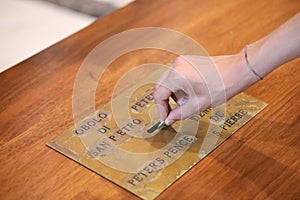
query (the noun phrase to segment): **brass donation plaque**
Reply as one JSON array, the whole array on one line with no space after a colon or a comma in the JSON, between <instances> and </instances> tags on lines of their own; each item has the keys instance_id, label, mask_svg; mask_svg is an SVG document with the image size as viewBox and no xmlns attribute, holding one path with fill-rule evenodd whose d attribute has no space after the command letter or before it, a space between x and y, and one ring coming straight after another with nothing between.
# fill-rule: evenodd
<instances>
[{"instance_id":1,"label":"brass donation plaque","mask_svg":"<svg viewBox=\"0 0 300 200\"><path fill-rule=\"evenodd\" d=\"M153 90L154 84L165 70L157 70L104 105L98 110L58 136L46 144L61 153L129 191L143 199L153 199L157 196L228 138L236 131L267 106L267 104L243 93L237 95L222 105L191 116L185 120L179 121L170 126L159 129L155 129L159 124L159 119L153 97ZM170 98L171 106L177 106Z\"/></svg>"}]
</instances>

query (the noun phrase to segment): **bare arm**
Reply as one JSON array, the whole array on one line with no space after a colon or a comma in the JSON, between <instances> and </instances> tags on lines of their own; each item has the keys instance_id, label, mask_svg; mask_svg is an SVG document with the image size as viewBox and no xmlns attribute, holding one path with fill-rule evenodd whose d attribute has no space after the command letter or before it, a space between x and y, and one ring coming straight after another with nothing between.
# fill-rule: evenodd
<instances>
[{"instance_id":1,"label":"bare arm","mask_svg":"<svg viewBox=\"0 0 300 200\"><path fill-rule=\"evenodd\" d=\"M239 53L232 55L208 57L198 56L181 56L176 59L171 68L158 82L154 96L158 107L161 120L165 120L166 124L171 124L178 120L187 118L189 115L201 112L207 108L212 106L211 96L218 98L225 90L226 98L214 99L220 104L255 83L258 79L249 68L245 60L245 56L243 50ZM300 56L300 12L296 15L270 34L258 41L248 46L247 54L249 62L253 68L261 77L265 76L276 68L287 62ZM184 93L186 96L180 105L172 111L169 105L169 97L179 93ZM208 79L217 79L219 76L223 81L222 88L214 85L209 85ZM208 73L209 77L203 75L204 71L208 71L213 68L217 68L218 73ZM215 94L210 94L212 90Z\"/></svg>"}]
</instances>

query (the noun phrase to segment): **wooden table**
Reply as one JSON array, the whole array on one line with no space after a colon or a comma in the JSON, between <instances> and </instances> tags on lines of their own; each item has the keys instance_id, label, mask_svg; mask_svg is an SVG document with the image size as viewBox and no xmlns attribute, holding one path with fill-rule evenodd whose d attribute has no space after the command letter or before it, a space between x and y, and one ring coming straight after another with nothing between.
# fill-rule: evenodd
<instances>
[{"instance_id":1,"label":"wooden table","mask_svg":"<svg viewBox=\"0 0 300 200\"><path fill-rule=\"evenodd\" d=\"M73 125L72 112L72 90L76 73L87 54L99 43L110 36L125 30L146 26L170 28L181 32L191 37L204 46L211 55L227 54L239 52L245 45L257 40L273 30L300 10L300 0L238 0L212 0L208 1L196 0L158 0L154 1L139 0L101 19L79 32L0 74L0 128L1 132L0 145L0 199L138 199L134 195L45 146L47 142L69 127ZM300 199L300 103L300 60L297 59L274 71L263 80L249 88L244 92L270 104L267 108L242 128L216 150L160 195L157 199L250 199ZM150 52L147 58L131 55L125 60L117 62L110 69L110 75L106 77L107 84L97 91L97 107L110 100L112 88L120 76L136 64L161 60L170 56Z\"/></svg>"}]
</instances>

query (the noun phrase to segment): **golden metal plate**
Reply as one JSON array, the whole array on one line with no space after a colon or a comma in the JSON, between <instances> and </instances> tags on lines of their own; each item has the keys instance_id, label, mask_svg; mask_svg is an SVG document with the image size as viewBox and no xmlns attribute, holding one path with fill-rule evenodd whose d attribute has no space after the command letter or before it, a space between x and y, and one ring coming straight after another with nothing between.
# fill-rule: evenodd
<instances>
[{"instance_id":1,"label":"golden metal plate","mask_svg":"<svg viewBox=\"0 0 300 200\"><path fill-rule=\"evenodd\" d=\"M67 130L51 141L47 145L129 191L144 199L153 199L200 161L258 113L265 108L267 104L243 93L237 95L225 104L213 109L208 109L183 121L175 123L169 127L149 133L146 131L158 122L157 110L153 98L153 84L164 71L158 70L153 73L103 106L92 115L87 117L74 127Z\"/></svg>"}]
</instances>

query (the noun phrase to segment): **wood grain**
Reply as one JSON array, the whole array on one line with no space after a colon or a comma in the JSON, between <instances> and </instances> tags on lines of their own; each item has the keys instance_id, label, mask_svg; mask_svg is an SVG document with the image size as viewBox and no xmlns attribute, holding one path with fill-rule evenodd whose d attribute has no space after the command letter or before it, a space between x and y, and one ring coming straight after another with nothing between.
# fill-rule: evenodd
<instances>
[{"instance_id":1,"label":"wood grain","mask_svg":"<svg viewBox=\"0 0 300 200\"><path fill-rule=\"evenodd\" d=\"M0 74L0 128L1 132L0 143L0 199L133 199L137 197L74 162L46 147L45 143L58 135L73 124L72 113L72 90L76 73L87 54L98 44L110 36L128 29L148 26L170 28L181 32L191 37L201 44L211 55L228 54L240 51L244 45L252 42L269 33L300 10L300 0L252 0L229 1L214 0L208 1L190 0L184 1L176 0L170 1L166 0L154 1L139 0L97 21L88 27ZM300 88L300 60L297 59L274 71L262 81L247 89L246 93L266 102L270 105L241 129L232 137L159 196L158 199L299 199L300 195L300 133ZM116 81L128 70L137 64L152 61L169 61L175 57L152 51L147 57L131 55L113 64L108 72L109 74L103 81L108 84L97 90L96 106L98 106L108 101Z\"/></svg>"}]
</instances>

